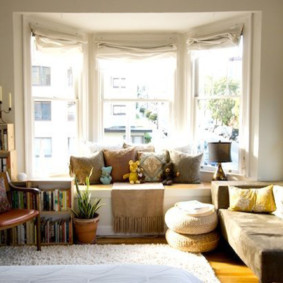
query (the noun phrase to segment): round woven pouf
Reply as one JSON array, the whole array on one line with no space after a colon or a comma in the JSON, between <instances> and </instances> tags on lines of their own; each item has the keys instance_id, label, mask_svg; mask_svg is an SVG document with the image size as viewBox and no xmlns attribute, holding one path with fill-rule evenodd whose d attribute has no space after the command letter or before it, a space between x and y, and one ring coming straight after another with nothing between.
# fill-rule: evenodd
<instances>
[{"instance_id":1,"label":"round woven pouf","mask_svg":"<svg viewBox=\"0 0 283 283\"><path fill-rule=\"evenodd\" d=\"M186 235L177 233L169 229L168 229L165 236L167 241L170 246L176 249L187 252L201 253L210 251L216 248L218 244L219 238L219 234L215 231L209 233L197 235Z\"/></svg>"},{"instance_id":2,"label":"round woven pouf","mask_svg":"<svg viewBox=\"0 0 283 283\"><path fill-rule=\"evenodd\" d=\"M196 235L201 234L208 233L214 230L217 226L217 214L213 209L209 214L196 216L189 215L185 213L177 207L172 207L166 212L165 217L165 222L169 229L179 233L186 234Z\"/></svg>"}]
</instances>

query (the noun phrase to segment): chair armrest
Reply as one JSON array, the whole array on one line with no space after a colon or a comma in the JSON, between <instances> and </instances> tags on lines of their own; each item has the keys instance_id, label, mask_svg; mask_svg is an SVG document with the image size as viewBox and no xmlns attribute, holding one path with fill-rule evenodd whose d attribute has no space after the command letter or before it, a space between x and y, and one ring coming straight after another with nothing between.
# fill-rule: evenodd
<instances>
[{"instance_id":1,"label":"chair armrest","mask_svg":"<svg viewBox=\"0 0 283 283\"><path fill-rule=\"evenodd\" d=\"M25 192L30 192L36 194L40 194L41 190L37 188L31 188L23 187L15 186L14 184L10 183L9 182L10 190L15 191L13 190Z\"/></svg>"}]
</instances>

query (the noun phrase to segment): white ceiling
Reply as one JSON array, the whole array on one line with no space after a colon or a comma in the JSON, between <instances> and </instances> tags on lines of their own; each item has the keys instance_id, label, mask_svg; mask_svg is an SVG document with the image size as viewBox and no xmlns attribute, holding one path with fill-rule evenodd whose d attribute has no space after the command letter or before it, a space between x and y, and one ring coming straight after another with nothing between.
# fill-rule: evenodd
<instances>
[{"instance_id":1,"label":"white ceiling","mask_svg":"<svg viewBox=\"0 0 283 283\"><path fill-rule=\"evenodd\" d=\"M35 18L42 19L70 26L71 27L89 32L150 32L185 32L194 27L205 25L214 22L241 15L243 15L243 12L216 12L214 13L88 13L44 13L30 14Z\"/></svg>"}]
</instances>

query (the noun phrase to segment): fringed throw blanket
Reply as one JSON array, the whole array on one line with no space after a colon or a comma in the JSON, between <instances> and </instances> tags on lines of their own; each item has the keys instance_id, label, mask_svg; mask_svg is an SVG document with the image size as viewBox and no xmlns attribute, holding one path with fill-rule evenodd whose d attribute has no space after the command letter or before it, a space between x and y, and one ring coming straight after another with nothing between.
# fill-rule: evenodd
<instances>
[{"instance_id":1,"label":"fringed throw blanket","mask_svg":"<svg viewBox=\"0 0 283 283\"><path fill-rule=\"evenodd\" d=\"M112 190L112 210L114 221L114 232L131 233L160 233L164 232L163 202L164 198L164 189L161 183L132 184L118 183L114 183Z\"/></svg>"}]
</instances>

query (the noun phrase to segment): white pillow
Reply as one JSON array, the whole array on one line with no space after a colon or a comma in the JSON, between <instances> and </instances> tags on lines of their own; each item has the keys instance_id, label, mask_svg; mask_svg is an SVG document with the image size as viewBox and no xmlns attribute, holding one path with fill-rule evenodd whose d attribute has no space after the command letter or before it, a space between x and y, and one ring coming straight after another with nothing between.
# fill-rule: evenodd
<instances>
[{"instance_id":1,"label":"white pillow","mask_svg":"<svg viewBox=\"0 0 283 283\"><path fill-rule=\"evenodd\" d=\"M273 213L277 216L283 219L283 186L275 185L273 187L273 193L275 201L276 207L276 211Z\"/></svg>"},{"instance_id":2,"label":"white pillow","mask_svg":"<svg viewBox=\"0 0 283 283\"><path fill-rule=\"evenodd\" d=\"M98 151L105 150L103 149L112 150L122 149L123 147L123 145L122 144L118 144L112 143L114 144L109 144L93 142L87 142L87 145L89 149L90 153L94 153Z\"/></svg>"}]
</instances>

